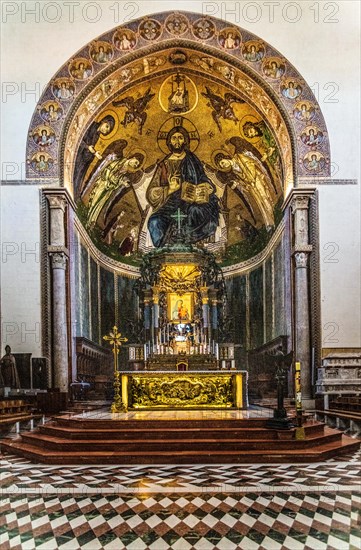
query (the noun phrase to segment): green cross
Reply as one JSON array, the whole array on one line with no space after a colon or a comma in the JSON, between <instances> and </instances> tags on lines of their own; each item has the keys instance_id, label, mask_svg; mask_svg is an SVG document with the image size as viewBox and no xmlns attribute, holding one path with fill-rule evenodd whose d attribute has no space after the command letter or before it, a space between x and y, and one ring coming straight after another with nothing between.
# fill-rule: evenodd
<instances>
[{"instance_id":1,"label":"green cross","mask_svg":"<svg viewBox=\"0 0 361 550\"><path fill-rule=\"evenodd\" d=\"M182 230L181 229L181 225L183 220L187 218L187 215L182 213L179 207L176 212L177 213L172 214L170 217L176 220L177 224L178 231Z\"/></svg>"}]
</instances>

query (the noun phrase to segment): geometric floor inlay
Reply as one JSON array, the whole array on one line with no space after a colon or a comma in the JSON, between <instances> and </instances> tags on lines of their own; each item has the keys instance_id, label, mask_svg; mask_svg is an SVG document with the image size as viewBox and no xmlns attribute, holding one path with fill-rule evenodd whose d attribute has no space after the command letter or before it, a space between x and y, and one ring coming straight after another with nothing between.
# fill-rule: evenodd
<instances>
[{"instance_id":1,"label":"geometric floor inlay","mask_svg":"<svg viewBox=\"0 0 361 550\"><path fill-rule=\"evenodd\" d=\"M12 456L3 457L1 471L2 490L0 530L1 549L86 550L118 550L124 548L132 550L216 550L263 550L359 550L361 546L361 469L360 452L322 463L291 465L264 465L124 466L51 466L34 464Z\"/></svg>"}]
</instances>

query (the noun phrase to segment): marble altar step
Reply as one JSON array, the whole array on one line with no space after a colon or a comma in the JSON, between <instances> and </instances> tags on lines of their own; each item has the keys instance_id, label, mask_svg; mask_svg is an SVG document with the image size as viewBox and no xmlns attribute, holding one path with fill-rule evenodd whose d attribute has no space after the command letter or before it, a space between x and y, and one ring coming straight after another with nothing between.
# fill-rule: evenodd
<instances>
[{"instance_id":1,"label":"marble altar step","mask_svg":"<svg viewBox=\"0 0 361 550\"><path fill-rule=\"evenodd\" d=\"M181 439L173 439L170 433L166 440L152 439L152 433L147 433L135 440L124 439L104 440L91 439L81 440L64 439L56 436L43 434L36 431L22 434L22 441L27 444L39 447L46 450L67 452L76 451L81 451L85 454L90 451L116 452L120 450L130 455L139 451L148 452L159 451L161 446L169 451L192 451L197 452L205 450L210 452L227 451L259 450L268 451L272 449L285 450L290 447L290 440L284 439L273 440L267 439L253 439L239 440L235 438L218 437L218 439L210 438L205 438L204 434L199 434L199 438ZM308 438L304 440L292 440L293 450L309 448L340 440L340 432L335 432Z\"/></svg>"},{"instance_id":2,"label":"marble altar step","mask_svg":"<svg viewBox=\"0 0 361 550\"><path fill-rule=\"evenodd\" d=\"M73 422L71 425L59 425L64 423L59 420L57 422L49 423L39 427L39 433L62 438L68 438L72 440L119 440L119 439L131 441L141 439L145 436L154 440L167 440L171 439L176 440L189 439L193 440L201 438L216 439L259 440L278 440L280 436L278 431L273 430L266 430L262 427L224 427L220 428L208 427L199 428L195 427L190 428L166 427L150 427L147 425L141 428L135 427L122 426L117 428L95 428L87 429L77 427ZM312 437L323 434L324 424L320 422L306 425L305 430L308 437Z\"/></svg>"},{"instance_id":3,"label":"marble altar step","mask_svg":"<svg viewBox=\"0 0 361 550\"><path fill-rule=\"evenodd\" d=\"M344 454L356 451L361 443L342 435L337 441L328 442L313 448L297 449L238 450L215 451L205 450L196 451L192 450L186 450L168 451L164 447L160 450L148 452L143 450L130 453L119 450L114 452L96 451L57 451L46 449L26 443L20 439L10 440L2 444L2 451L22 456L35 463L58 464L76 464L80 465L99 464L188 464L263 463L306 463L322 461Z\"/></svg>"},{"instance_id":4,"label":"marble altar step","mask_svg":"<svg viewBox=\"0 0 361 550\"><path fill-rule=\"evenodd\" d=\"M212 417L206 419L180 418L163 419L161 418L153 418L152 411L148 411L149 417L144 419L130 419L124 418L118 419L113 417L104 419L100 413L98 418L96 412L91 417L87 416L64 416L56 418L56 424L60 426L67 426L73 429L91 429L106 430L111 428L115 430L122 430L125 428L129 430L137 429L141 429L145 430L155 428L167 430L180 429L203 429L210 428L225 429L230 428L234 429L243 428L264 428L267 417L262 416L250 418L235 419ZM217 413L222 411L216 411Z\"/></svg>"},{"instance_id":5,"label":"marble altar step","mask_svg":"<svg viewBox=\"0 0 361 550\"><path fill-rule=\"evenodd\" d=\"M267 419L224 420L222 427L209 426L209 420L199 421L200 425L195 427L188 421L188 426L179 426L179 421L161 420L156 421L144 420L101 420L58 417L54 422L33 432L23 433L21 437L2 441L1 450L28 458L32 461L53 464L153 464L230 463L282 463L313 462L323 460L349 452L355 451L361 443L345 436L338 430L331 429L318 422L305 423L305 440L296 439L296 429L284 430L274 430L266 427Z\"/></svg>"}]
</instances>

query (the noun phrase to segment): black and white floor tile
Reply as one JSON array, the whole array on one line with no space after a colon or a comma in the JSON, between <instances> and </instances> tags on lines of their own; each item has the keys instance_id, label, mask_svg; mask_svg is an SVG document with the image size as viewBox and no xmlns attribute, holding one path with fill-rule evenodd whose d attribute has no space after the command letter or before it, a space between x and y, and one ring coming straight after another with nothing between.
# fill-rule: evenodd
<instances>
[{"instance_id":1,"label":"black and white floor tile","mask_svg":"<svg viewBox=\"0 0 361 550\"><path fill-rule=\"evenodd\" d=\"M1 469L2 491L0 538L2 550L58 549L67 550L118 550L125 548L132 550L235 550L239 549L250 550L355 550L361 548L361 452L340 459L308 465L291 465L133 466L58 466L36 465L12 456L3 457Z\"/></svg>"}]
</instances>

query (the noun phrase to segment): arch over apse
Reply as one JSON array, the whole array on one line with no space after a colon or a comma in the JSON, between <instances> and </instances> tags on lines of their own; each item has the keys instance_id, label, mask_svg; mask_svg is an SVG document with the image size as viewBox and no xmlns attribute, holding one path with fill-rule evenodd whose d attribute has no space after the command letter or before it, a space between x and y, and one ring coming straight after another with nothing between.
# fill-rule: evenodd
<instances>
[{"instance_id":1,"label":"arch over apse","mask_svg":"<svg viewBox=\"0 0 361 550\"><path fill-rule=\"evenodd\" d=\"M105 33L86 45L61 67L47 86L32 117L27 145L27 179L52 181L66 187L72 195L76 195L73 184L75 159L82 138L89 126L108 110L111 115L113 102L127 92L127 96L141 84L161 76L165 79L175 72L203 80L203 85L209 83L211 93L232 93L255 110L249 120L255 126L264 120L279 150L282 167L282 188L284 198L292 188L297 186L299 178L313 179L330 175L330 155L327 131L321 110L311 89L296 69L284 56L265 41L246 30L215 18L188 12L163 12L138 19ZM208 114L219 118L219 136L230 121L224 113L219 115L214 103ZM246 135L244 119L236 126L241 138L253 144L258 136Z\"/></svg>"}]
</instances>

